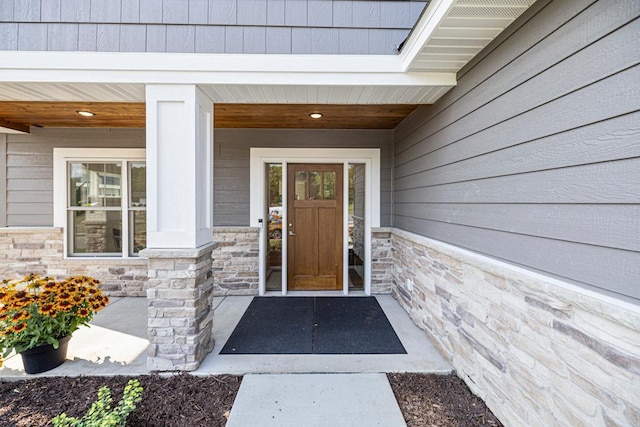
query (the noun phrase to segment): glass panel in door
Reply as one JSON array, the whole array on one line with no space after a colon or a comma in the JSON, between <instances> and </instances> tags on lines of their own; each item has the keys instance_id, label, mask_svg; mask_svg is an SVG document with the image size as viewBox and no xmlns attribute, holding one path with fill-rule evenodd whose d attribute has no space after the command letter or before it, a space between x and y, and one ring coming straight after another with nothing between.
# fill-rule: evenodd
<instances>
[{"instance_id":1,"label":"glass panel in door","mask_svg":"<svg viewBox=\"0 0 640 427\"><path fill-rule=\"evenodd\" d=\"M365 231L365 164L350 164L348 169L349 173L349 205L348 209L349 245L349 266L348 270L350 290L364 290L364 273L365 243L364 239Z\"/></svg>"},{"instance_id":2,"label":"glass panel in door","mask_svg":"<svg viewBox=\"0 0 640 427\"><path fill-rule=\"evenodd\" d=\"M282 288L282 250L283 212L282 208L283 204L282 199L282 164L267 164L268 199L267 201L268 217L268 225L266 271L266 290L271 291L280 291Z\"/></svg>"}]
</instances>

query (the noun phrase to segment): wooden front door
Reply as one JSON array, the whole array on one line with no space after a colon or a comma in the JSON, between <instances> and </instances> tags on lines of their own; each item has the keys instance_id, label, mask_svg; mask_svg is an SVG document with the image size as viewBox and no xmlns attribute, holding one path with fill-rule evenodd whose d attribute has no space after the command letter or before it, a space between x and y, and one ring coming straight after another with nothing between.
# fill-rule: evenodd
<instances>
[{"instance_id":1,"label":"wooden front door","mask_svg":"<svg viewBox=\"0 0 640 427\"><path fill-rule=\"evenodd\" d=\"M289 290L334 290L343 288L343 164L288 164L288 196L287 277Z\"/></svg>"}]
</instances>

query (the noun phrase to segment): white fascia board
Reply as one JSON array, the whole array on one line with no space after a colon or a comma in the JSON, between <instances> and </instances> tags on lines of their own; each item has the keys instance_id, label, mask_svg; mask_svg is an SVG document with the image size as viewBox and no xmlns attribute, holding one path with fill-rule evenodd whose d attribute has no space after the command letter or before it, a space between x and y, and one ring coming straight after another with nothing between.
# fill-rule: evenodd
<instances>
[{"instance_id":1,"label":"white fascia board","mask_svg":"<svg viewBox=\"0 0 640 427\"><path fill-rule=\"evenodd\" d=\"M443 72L423 72L408 73L403 70L398 56L374 55L262 55L142 53L44 52L22 52L3 52L3 60L0 64L0 82L59 83L103 83L184 84L296 85L331 86L456 86L455 73Z\"/></svg>"},{"instance_id":2,"label":"white fascia board","mask_svg":"<svg viewBox=\"0 0 640 427\"><path fill-rule=\"evenodd\" d=\"M72 70L147 71L196 71L263 72L281 72L285 70L292 72L401 72L402 68L397 56L393 55L328 55L264 54L215 54L128 52L81 52L5 51L3 55L3 62L0 69L25 69Z\"/></svg>"},{"instance_id":3,"label":"white fascia board","mask_svg":"<svg viewBox=\"0 0 640 427\"><path fill-rule=\"evenodd\" d=\"M441 25L455 4L457 0L433 0L428 4L427 8L415 26L404 46L399 56L400 61L402 65L402 71L407 71L421 51L431 38L435 32Z\"/></svg>"}]
</instances>

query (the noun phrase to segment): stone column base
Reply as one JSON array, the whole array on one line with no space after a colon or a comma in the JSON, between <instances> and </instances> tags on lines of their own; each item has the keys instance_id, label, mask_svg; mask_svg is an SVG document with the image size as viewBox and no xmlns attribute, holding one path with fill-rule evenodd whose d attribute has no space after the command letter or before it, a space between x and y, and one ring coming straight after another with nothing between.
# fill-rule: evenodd
<instances>
[{"instance_id":1,"label":"stone column base","mask_svg":"<svg viewBox=\"0 0 640 427\"><path fill-rule=\"evenodd\" d=\"M211 269L211 253L217 244L211 243L194 249L145 249L140 254L148 259L148 272L149 276L147 293L148 305L148 330L150 345L147 363L148 369L152 371L189 371L197 369L208 353L213 349L214 341L212 336L213 318L212 302L213 280Z\"/></svg>"}]
</instances>

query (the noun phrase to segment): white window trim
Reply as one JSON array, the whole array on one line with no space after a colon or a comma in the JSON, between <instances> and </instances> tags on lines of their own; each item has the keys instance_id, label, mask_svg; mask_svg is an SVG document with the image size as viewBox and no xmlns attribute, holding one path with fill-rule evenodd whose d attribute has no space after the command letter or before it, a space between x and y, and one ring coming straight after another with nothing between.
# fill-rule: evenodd
<instances>
[{"instance_id":1,"label":"white window trim","mask_svg":"<svg viewBox=\"0 0 640 427\"><path fill-rule=\"evenodd\" d=\"M266 186L266 163L281 163L283 167L283 194L287 189L287 163L332 163L343 164L345 173L343 178L344 192L344 206L348 206L348 164L353 163L365 164L365 254L364 267L365 273L364 282L366 295L371 295L371 229L380 226L380 149L269 148L254 148L250 148L250 226L260 228L259 257L259 294L264 295L266 291L266 267L265 258L266 254L265 235L267 228L263 210L267 203ZM348 295L348 236L348 232L343 232L343 293ZM282 279L283 283L282 293L287 294L286 274L287 270L287 240L283 239ZM283 196L283 236L287 236L287 198ZM348 209L343 209L343 224L344 230L348 230Z\"/></svg>"},{"instance_id":2,"label":"white window trim","mask_svg":"<svg viewBox=\"0 0 640 427\"><path fill-rule=\"evenodd\" d=\"M75 161L81 162L94 161L102 162L115 161L124 161L128 162L139 161L146 161L146 149L118 148L54 148L53 157L53 183L54 215L53 222L55 227L60 227L64 230L63 245L63 258L76 260L91 259L139 259L129 255L127 250L126 255L114 256L103 255L95 256L69 256L68 239L67 200L67 163ZM128 240L128 216L122 218L123 224L122 238ZM123 175L127 177L127 171Z\"/></svg>"}]
</instances>

